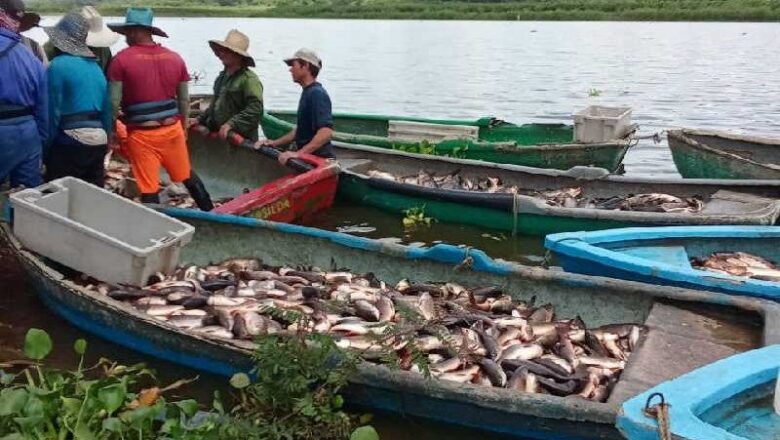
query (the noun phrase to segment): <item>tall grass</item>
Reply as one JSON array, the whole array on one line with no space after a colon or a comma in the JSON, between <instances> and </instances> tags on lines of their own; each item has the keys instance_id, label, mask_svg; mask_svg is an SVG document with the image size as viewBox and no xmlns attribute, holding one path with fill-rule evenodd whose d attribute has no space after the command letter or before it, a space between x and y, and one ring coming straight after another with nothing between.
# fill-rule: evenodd
<instances>
[{"instance_id":1,"label":"tall grass","mask_svg":"<svg viewBox=\"0 0 780 440\"><path fill-rule=\"evenodd\" d=\"M443 19L518 20L628 20L653 21L780 21L780 1L776 0L508 0L504 1L424 0L207 0L198 3L182 0L108 0L95 2L104 14L122 15L128 6L139 5L154 7L159 15L188 16L232 16L277 17L395 19ZM80 3L90 0L32 0L30 8L45 12L65 12Z\"/></svg>"}]
</instances>

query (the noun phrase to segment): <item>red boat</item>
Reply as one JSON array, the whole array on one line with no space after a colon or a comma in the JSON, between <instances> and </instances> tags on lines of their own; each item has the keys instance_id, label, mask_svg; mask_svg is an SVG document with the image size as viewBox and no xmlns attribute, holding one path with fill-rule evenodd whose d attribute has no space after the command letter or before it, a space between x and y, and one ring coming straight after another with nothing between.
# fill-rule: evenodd
<instances>
[{"instance_id":1,"label":"red boat","mask_svg":"<svg viewBox=\"0 0 780 440\"><path fill-rule=\"evenodd\" d=\"M214 213L248 216L261 219L282 222L305 222L314 214L331 206L335 197L340 169L337 162L310 155L302 155L287 162L287 167L293 170L295 174L289 174L239 196L213 210ZM252 142L231 131L227 139L230 143L243 148L252 148ZM260 147L255 150L271 159L276 160L280 152L270 147ZM191 130L201 135L217 139L217 135L201 125L194 125Z\"/></svg>"}]
</instances>

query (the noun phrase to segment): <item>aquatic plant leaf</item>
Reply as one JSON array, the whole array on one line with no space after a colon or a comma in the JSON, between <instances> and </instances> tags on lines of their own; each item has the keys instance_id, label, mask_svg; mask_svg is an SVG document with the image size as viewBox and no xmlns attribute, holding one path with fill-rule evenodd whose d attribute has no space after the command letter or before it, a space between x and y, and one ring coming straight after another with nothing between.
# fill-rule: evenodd
<instances>
[{"instance_id":1,"label":"aquatic plant leaf","mask_svg":"<svg viewBox=\"0 0 780 440\"><path fill-rule=\"evenodd\" d=\"M111 417L106 419L102 423L102 429L106 431L113 432L118 432L122 430L122 423L119 418Z\"/></svg>"},{"instance_id":2,"label":"aquatic plant leaf","mask_svg":"<svg viewBox=\"0 0 780 440\"><path fill-rule=\"evenodd\" d=\"M120 408L126 398L127 392L125 385L122 383L116 383L118 384L109 385L98 390L98 399L109 414L113 414L116 410Z\"/></svg>"},{"instance_id":3,"label":"aquatic plant leaf","mask_svg":"<svg viewBox=\"0 0 780 440\"><path fill-rule=\"evenodd\" d=\"M23 430L31 430L34 428L44 424L46 419L42 416L30 416L28 417L18 417L13 419L16 424Z\"/></svg>"},{"instance_id":4,"label":"aquatic plant leaf","mask_svg":"<svg viewBox=\"0 0 780 440\"><path fill-rule=\"evenodd\" d=\"M153 420L157 415L160 409L158 406L152 406L150 407L144 406L122 413L120 417L124 422L134 426L135 427L140 427L144 422Z\"/></svg>"},{"instance_id":5,"label":"aquatic plant leaf","mask_svg":"<svg viewBox=\"0 0 780 440\"><path fill-rule=\"evenodd\" d=\"M236 373L231 377L230 382L231 386L237 389L241 389L245 388L249 386L251 382L249 376L244 373Z\"/></svg>"},{"instance_id":6,"label":"aquatic plant leaf","mask_svg":"<svg viewBox=\"0 0 780 440\"><path fill-rule=\"evenodd\" d=\"M363 426L354 430L350 436L350 440L379 440L379 436L376 430L371 426Z\"/></svg>"},{"instance_id":7,"label":"aquatic plant leaf","mask_svg":"<svg viewBox=\"0 0 780 440\"><path fill-rule=\"evenodd\" d=\"M78 399L65 397L61 397L62 407L67 414L77 414L82 406L82 401Z\"/></svg>"},{"instance_id":8,"label":"aquatic plant leaf","mask_svg":"<svg viewBox=\"0 0 780 440\"><path fill-rule=\"evenodd\" d=\"M45 413L45 408L44 403L41 399L36 396L32 395L27 401L24 408L24 414L27 416L43 416Z\"/></svg>"},{"instance_id":9,"label":"aquatic plant leaf","mask_svg":"<svg viewBox=\"0 0 780 440\"><path fill-rule=\"evenodd\" d=\"M28 331L25 337L24 348L24 353L28 358L36 360L42 360L51 352L53 345L50 336L46 331L40 329L32 328L28 330Z\"/></svg>"},{"instance_id":10,"label":"aquatic plant leaf","mask_svg":"<svg viewBox=\"0 0 780 440\"><path fill-rule=\"evenodd\" d=\"M0 438L0 440L25 440L24 436L23 436L20 434L17 433L13 433Z\"/></svg>"},{"instance_id":11,"label":"aquatic plant leaf","mask_svg":"<svg viewBox=\"0 0 780 440\"><path fill-rule=\"evenodd\" d=\"M26 390L22 389L3 389L0 393L0 416L7 416L18 413L25 407L29 396Z\"/></svg>"},{"instance_id":12,"label":"aquatic plant leaf","mask_svg":"<svg viewBox=\"0 0 780 440\"><path fill-rule=\"evenodd\" d=\"M87 341L84 339L79 339L75 341L74 346L74 350L78 355L83 356L86 350L87 346Z\"/></svg>"},{"instance_id":13,"label":"aquatic plant leaf","mask_svg":"<svg viewBox=\"0 0 780 440\"><path fill-rule=\"evenodd\" d=\"M5 371L0 370L0 385L6 386L11 384L15 378L16 376L13 374L6 373Z\"/></svg>"},{"instance_id":14,"label":"aquatic plant leaf","mask_svg":"<svg viewBox=\"0 0 780 440\"><path fill-rule=\"evenodd\" d=\"M175 402L175 405L180 408L185 415L189 417L193 416L197 413L198 407L198 403L193 399L188 399L181 401Z\"/></svg>"},{"instance_id":15,"label":"aquatic plant leaf","mask_svg":"<svg viewBox=\"0 0 780 440\"><path fill-rule=\"evenodd\" d=\"M89 428L86 423L81 422L77 425L74 431L74 440L97 440L96 436Z\"/></svg>"}]
</instances>

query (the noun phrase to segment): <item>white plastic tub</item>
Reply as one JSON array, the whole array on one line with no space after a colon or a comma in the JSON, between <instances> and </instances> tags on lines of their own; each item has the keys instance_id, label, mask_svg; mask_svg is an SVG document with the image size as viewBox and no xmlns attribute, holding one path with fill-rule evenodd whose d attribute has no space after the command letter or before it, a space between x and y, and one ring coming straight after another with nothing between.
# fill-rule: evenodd
<instances>
[{"instance_id":1,"label":"white plastic tub","mask_svg":"<svg viewBox=\"0 0 780 440\"><path fill-rule=\"evenodd\" d=\"M573 115L575 128L574 133L574 142L588 143L603 142L624 138L632 129L631 116L632 109L628 107L607 107L594 105L576 113Z\"/></svg>"},{"instance_id":2,"label":"white plastic tub","mask_svg":"<svg viewBox=\"0 0 780 440\"><path fill-rule=\"evenodd\" d=\"M181 247L190 241L194 231L194 227L73 177L65 177L32 189L27 189L14 193L10 197L14 210L13 232L24 247L71 268L105 282L143 285L154 272L171 273L177 266Z\"/></svg>"}]
</instances>

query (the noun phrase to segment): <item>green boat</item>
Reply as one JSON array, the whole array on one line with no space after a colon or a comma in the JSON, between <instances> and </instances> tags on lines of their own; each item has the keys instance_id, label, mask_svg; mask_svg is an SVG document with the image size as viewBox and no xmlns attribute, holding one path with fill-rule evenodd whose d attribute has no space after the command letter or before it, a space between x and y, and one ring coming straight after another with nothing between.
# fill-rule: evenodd
<instances>
[{"instance_id":1,"label":"green boat","mask_svg":"<svg viewBox=\"0 0 780 440\"><path fill-rule=\"evenodd\" d=\"M358 146L343 149L339 143L336 150L342 172L339 182L339 196L353 203L368 205L401 215L411 208L422 208L425 215L443 222L458 223L531 235L539 235L567 231L596 230L620 227L641 226L740 224L773 225L780 216L780 181L652 179L641 179L610 175L604 170L581 167L565 172L450 158L436 157ZM545 198L527 194L570 189L581 190L580 197L605 199L624 198L629 195L661 193L683 198L698 197L704 206L699 212L649 212L577 207L551 206ZM440 176L456 173L461 177L475 180L489 176L500 179L504 186L516 186L519 193L496 193L427 187L377 177L377 171L398 176L417 176L420 170Z\"/></svg>"},{"instance_id":2,"label":"green boat","mask_svg":"<svg viewBox=\"0 0 780 440\"><path fill-rule=\"evenodd\" d=\"M410 152L471 159L499 163L565 170L578 165L599 167L614 172L618 170L629 147L628 140L617 140L600 143L572 143L574 129L572 125L558 124L529 124L517 125L493 118L483 118L476 120L455 120L352 114L335 114L333 139L348 144L357 144ZM280 137L292 129L296 121L296 112L270 111L263 116L261 123L265 136L274 139Z\"/></svg>"},{"instance_id":3,"label":"green boat","mask_svg":"<svg viewBox=\"0 0 780 440\"><path fill-rule=\"evenodd\" d=\"M364 363L346 393L347 403L374 411L423 417L444 423L477 428L491 434L529 439L598 440L622 438L614 425L621 402L655 385L732 354L780 341L779 305L761 300L558 272L493 261L481 252L442 244L425 250L298 226L190 210L170 209L165 211L196 227L192 242L181 248L181 263L205 264L234 256L257 256L269 265L347 267L358 273L370 271L391 284L407 276L410 280L451 281L470 286L495 285L523 300L535 296L539 303L553 303L560 317L580 316L591 326L625 322L646 324L648 330L637 345L606 403L574 397L565 398L549 394L528 394L509 389L427 379L416 373ZM66 279L64 268L21 248L7 224L0 223L0 247L4 246L17 257L31 279L31 285L46 306L82 330L153 357L161 358L200 370L227 376L250 368L250 347L238 340L213 339L177 328L96 291L85 289ZM471 257L471 270L456 270L456 264Z\"/></svg>"},{"instance_id":4,"label":"green boat","mask_svg":"<svg viewBox=\"0 0 780 440\"><path fill-rule=\"evenodd\" d=\"M668 141L678 172L685 178L744 179L780 179L780 139L775 139L738 135L724 132L704 130L683 129L670 131L668 135Z\"/></svg>"}]
</instances>

